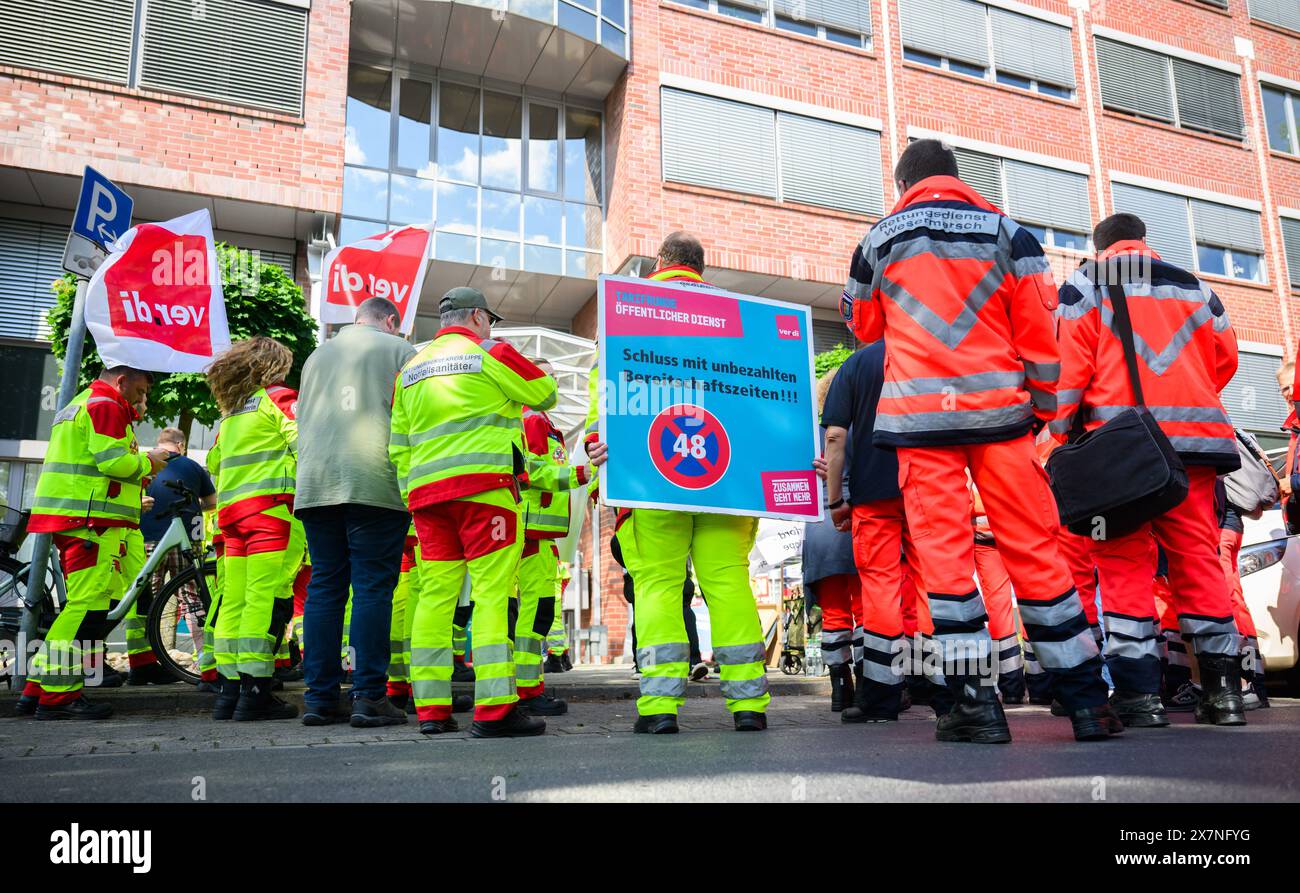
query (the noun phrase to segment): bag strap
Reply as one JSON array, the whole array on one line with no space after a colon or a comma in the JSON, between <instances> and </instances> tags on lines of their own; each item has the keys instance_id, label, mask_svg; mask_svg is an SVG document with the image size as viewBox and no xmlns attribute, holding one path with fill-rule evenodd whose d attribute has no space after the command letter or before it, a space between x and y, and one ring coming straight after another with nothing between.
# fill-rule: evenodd
<instances>
[{"instance_id":1,"label":"bag strap","mask_svg":"<svg viewBox=\"0 0 1300 893\"><path fill-rule=\"evenodd\" d=\"M1274 479L1280 483L1281 477L1267 457L1250 439L1243 437L1240 431L1234 428L1234 434L1239 443L1258 461L1266 467Z\"/></svg>"},{"instance_id":2,"label":"bag strap","mask_svg":"<svg viewBox=\"0 0 1300 893\"><path fill-rule=\"evenodd\" d=\"M1111 282L1106 286L1112 302L1117 332L1123 348L1130 382L1137 407L1146 410L1144 395L1141 385L1134 342L1134 334L1126 295L1121 283Z\"/></svg>"},{"instance_id":3,"label":"bag strap","mask_svg":"<svg viewBox=\"0 0 1300 893\"><path fill-rule=\"evenodd\" d=\"M1289 479L1294 470L1295 466L1297 448L1298 444L1296 435L1292 434L1289 438L1287 458L1285 468L1286 477Z\"/></svg>"}]
</instances>

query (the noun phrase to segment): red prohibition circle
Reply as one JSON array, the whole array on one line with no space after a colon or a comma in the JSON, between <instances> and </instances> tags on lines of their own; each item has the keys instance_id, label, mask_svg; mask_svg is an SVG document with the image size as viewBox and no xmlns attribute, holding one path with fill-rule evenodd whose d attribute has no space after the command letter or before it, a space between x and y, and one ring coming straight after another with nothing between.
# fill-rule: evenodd
<instances>
[{"instance_id":1,"label":"red prohibition circle","mask_svg":"<svg viewBox=\"0 0 1300 893\"><path fill-rule=\"evenodd\" d=\"M731 455L729 436L716 417L701 407L689 404L678 404L663 410L652 422L648 436L648 450L654 466L667 481L685 489L702 490L718 482L726 474Z\"/></svg>"}]
</instances>

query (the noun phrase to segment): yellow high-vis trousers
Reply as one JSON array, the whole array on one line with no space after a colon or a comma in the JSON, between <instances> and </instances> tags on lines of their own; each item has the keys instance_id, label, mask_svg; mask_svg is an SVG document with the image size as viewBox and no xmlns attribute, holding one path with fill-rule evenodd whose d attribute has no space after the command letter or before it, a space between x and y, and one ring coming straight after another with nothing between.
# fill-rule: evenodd
<instances>
[{"instance_id":1,"label":"yellow high-vis trousers","mask_svg":"<svg viewBox=\"0 0 1300 893\"><path fill-rule=\"evenodd\" d=\"M544 641L550 630L555 611L556 590L558 581L558 557L553 539L541 539L526 542L519 568L519 610L516 623L514 643L517 681L520 698L527 699L541 693L543 684ZM478 651L477 630L474 651Z\"/></svg>"},{"instance_id":2,"label":"yellow high-vis trousers","mask_svg":"<svg viewBox=\"0 0 1300 893\"><path fill-rule=\"evenodd\" d=\"M472 615L476 721L499 720L511 711L517 699L513 647L509 635L508 604L516 588L522 541L521 512L513 491L501 488L416 509L414 515L420 546L420 595L412 628L410 675L419 720L444 719L451 715L452 623L466 571L469 575L474 606Z\"/></svg>"},{"instance_id":3,"label":"yellow high-vis trousers","mask_svg":"<svg viewBox=\"0 0 1300 893\"><path fill-rule=\"evenodd\" d=\"M689 646L682 614L682 579L688 556L707 602L714 659L720 664L721 691L731 712L764 712L770 700L765 667L765 647L755 599L750 585L748 557L757 533L757 519L731 515L636 509L618 530L618 542L635 586L634 619L638 643L637 659L641 669L639 708L640 715L676 714L685 699L689 666Z\"/></svg>"}]
</instances>

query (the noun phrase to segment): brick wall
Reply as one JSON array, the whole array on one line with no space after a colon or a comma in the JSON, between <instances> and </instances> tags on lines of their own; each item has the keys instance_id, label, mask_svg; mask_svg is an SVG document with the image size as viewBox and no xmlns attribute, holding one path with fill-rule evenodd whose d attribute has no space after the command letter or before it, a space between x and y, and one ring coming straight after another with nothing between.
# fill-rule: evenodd
<instances>
[{"instance_id":1,"label":"brick wall","mask_svg":"<svg viewBox=\"0 0 1300 893\"><path fill-rule=\"evenodd\" d=\"M303 117L299 118L82 79L0 66L0 165L76 175L89 163L120 184L147 186L305 209L338 212L341 203L349 16L349 0L316 0L311 6Z\"/></svg>"}]
</instances>

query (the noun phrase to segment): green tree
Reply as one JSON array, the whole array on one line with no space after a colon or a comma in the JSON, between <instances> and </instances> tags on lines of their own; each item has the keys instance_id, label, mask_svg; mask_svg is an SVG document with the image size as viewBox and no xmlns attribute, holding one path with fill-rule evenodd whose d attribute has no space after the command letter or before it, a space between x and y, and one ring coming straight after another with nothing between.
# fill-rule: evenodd
<instances>
[{"instance_id":1,"label":"green tree","mask_svg":"<svg viewBox=\"0 0 1300 893\"><path fill-rule=\"evenodd\" d=\"M282 342L295 356L288 384L295 387L304 362L316 346L317 324L307 311L301 289L280 266L260 261L254 254L220 242L217 247L226 311L231 337L235 340L261 334ZM175 373L158 377L151 391L146 420L160 427L174 425L189 434L194 420L205 426L216 423L220 414L202 373ZM75 278L69 274L51 284L57 301L47 315L54 355L62 362L66 352L76 288ZM84 389L100 372L103 365L91 336L87 333L77 389Z\"/></svg>"},{"instance_id":2,"label":"green tree","mask_svg":"<svg viewBox=\"0 0 1300 893\"><path fill-rule=\"evenodd\" d=\"M833 348L815 355L814 360L816 377L820 378L832 369L839 367L853 354L853 348L847 348L842 344L836 344Z\"/></svg>"}]
</instances>

